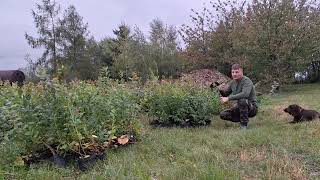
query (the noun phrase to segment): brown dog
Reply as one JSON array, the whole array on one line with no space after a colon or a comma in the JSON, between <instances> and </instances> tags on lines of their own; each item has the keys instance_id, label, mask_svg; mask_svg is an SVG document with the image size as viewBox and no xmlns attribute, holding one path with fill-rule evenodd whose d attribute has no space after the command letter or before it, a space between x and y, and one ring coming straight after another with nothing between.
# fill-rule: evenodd
<instances>
[{"instance_id":1,"label":"brown dog","mask_svg":"<svg viewBox=\"0 0 320 180\"><path fill-rule=\"evenodd\" d=\"M293 105L289 105L286 109L285 107L284 112L285 112L293 116L295 118L289 123L295 123L303 121L309 121L313 120L317 118L320 118L320 113L314 110L308 110L304 109L298 105L294 104L291 104Z\"/></svg>"}]
</instances>

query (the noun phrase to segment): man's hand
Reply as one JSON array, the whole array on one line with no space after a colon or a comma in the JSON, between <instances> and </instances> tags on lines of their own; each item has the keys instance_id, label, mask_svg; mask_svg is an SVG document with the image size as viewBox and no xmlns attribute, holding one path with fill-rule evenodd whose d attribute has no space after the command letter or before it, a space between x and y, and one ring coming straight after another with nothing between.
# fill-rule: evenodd
<instances>
[{"instance_id":1,"label":"man's hand","mask_svg":"<svg viewBox=\"0 0 320 180\"><path fill-rule=\"evenodd\" d=\"M222 103L224 103L229 101L229 98L227 97L220 97L221 104Z\"/></svg>"}]
</instances>

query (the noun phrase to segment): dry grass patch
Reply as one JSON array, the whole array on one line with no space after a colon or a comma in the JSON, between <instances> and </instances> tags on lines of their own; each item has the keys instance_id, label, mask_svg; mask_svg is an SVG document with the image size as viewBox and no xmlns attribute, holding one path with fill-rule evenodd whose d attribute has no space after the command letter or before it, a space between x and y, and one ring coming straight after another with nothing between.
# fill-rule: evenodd
<instances>
[{"instance_id":1,"label":"dry grass patch","mask_svg":"<svg viewBox=\"0 0 320 180\"><path fill-rule=\"evenodd\" d=\"M304 180L308 179L307 176L305 165L300 161L298 159L294 159L289 156L288 152L284 151L281 153L277 152L274 148L271 152L271 157L267 159L266 164L267 165L266 176L267 179L272 179L275 177L285 177L294 180Z\"/></svg>"},{"instance_id":2,"label":"dry grass patch","mask_svg":"<svg viewBox=\"0 0 320 180\"><path fill-rule=\"evenodd\" d=\"M247 180L256 179L285 179L300 180L304 180L308 179L308 173L305 165L302 160L297 159L290 156L286 150L280 151L273 148L271 150L266 147L253 147L248 149L244 149L238 152L236 152L236 156L241 165L237 167L243 167L240 169L241 175L241 179Z\"/></svg>"},{"instance_id":3,"label":"dry grass patch","mask_svg":"<svg viewBox=\"0 0 320 180\"><path fill-rule=\"evenodd\" d=\"M254 147L252 148L243 150L238 153L238 156L242 162L248 163L253 162L258 162L266 159L267 157L267 153L266 148L258 148Z\"/></svg>"},{"instance_id":4,"label":"dry grass patch","mask_svg":"<svg viewBox=\"0 0 320 180\"><path fill-rule=\"evenodd\" d=\"M289 121L291 118L291 116L283 111L283 109L284 109L290 104L284 104L282 105L278 105L273 107L271 110L273 113L272 115L276 117L275 119L283 121L284 120Z\"/></svg>"}]
</instances>

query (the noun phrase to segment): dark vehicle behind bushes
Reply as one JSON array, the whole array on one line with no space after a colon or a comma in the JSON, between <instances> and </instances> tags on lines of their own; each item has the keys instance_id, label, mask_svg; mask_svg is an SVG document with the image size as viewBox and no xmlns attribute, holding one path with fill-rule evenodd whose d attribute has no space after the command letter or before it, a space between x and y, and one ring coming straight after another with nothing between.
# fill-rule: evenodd
<instances>
[{"instance_id":1,"label":"dark vehicle behind bushes","mask_svg":"<svg viewBox=\"0 0 320 180\"><path fill-rule=\"evenodd\" d=\"M16 83L20 86L22 86L24 81L25 81L25 75L22 71L18 70L0 70L0 80L4 82L4 81L8 81L12 86L12 83Z\"/></svg>"}]
</instances>

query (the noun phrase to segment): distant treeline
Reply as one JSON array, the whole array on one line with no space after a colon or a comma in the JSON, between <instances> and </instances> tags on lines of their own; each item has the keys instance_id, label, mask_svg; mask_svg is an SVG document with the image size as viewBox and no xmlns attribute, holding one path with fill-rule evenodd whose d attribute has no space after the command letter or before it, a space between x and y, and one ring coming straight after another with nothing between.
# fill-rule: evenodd
<instances>
[{"instance_id":1,"label":"distant treeline","mask_svg":"<svg viewBox=\"0 0 320 180\"><path fill-rule=\"evenodd\" d=\"M294 73L306 67L319 54L320 44L320 10L319 1L303 0L254 0L250 2L236 2L224 1L212 2L206 5L199 11L191 10L191 16L192 23L178 28L166 24L159 19L154 19L150 24L150 33L147 37L138 27L130 27L123 23L113 30L115 38L107 37L100 41L96 41L90 34L87 23L83 22L83 18L78 14L74 6L69 6L61 15L60 6L53 0L44 0L31 12L39 35L35 38L27 34L24 36L32 48L44 48L43 56L36 60L29 60L29 65L25 70L30 79L57 77L67 81L75 79L96 79L102 67L108 67L110 77L128 80L138 78L143 82L151 78L160 78L177 77L181 71L187 71L198 68L215 68L228 75L230 64L239 63L243 65L248 76L252 77L256 81L264 81L269 82L275 80L282 82L287 82L294 77ZM183 48L177 43L180 36L182 40Z\"/></svg>"}]
</instances>

